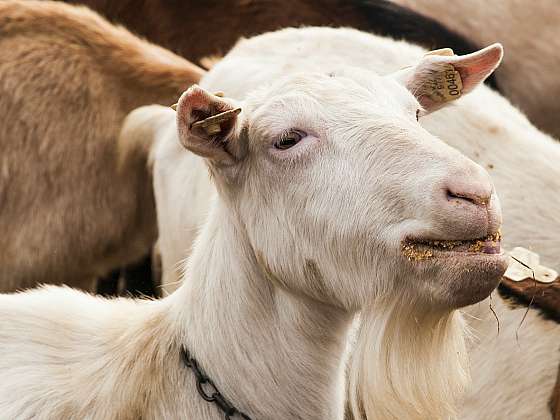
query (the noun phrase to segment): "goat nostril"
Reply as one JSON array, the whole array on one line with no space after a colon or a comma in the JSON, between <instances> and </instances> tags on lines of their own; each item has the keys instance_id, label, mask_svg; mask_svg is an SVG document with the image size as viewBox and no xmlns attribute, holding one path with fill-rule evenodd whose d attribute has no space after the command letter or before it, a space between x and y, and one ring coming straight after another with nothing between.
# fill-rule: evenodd
<instances>
[{"instance_id":1,"label":"goat nostril","mask_svg":"<svg viewBox=\"0 0 560 420\"><path fill-rule=\"evenodd\" d=\"M463 201L467 201L468 203L476 205L483 206L487 205L490 199L489 197L484 197L473 194L464 194L452 192L451 190L447 189L447 197L448 201L457 200Z\"/></svg>"}]
</instances>

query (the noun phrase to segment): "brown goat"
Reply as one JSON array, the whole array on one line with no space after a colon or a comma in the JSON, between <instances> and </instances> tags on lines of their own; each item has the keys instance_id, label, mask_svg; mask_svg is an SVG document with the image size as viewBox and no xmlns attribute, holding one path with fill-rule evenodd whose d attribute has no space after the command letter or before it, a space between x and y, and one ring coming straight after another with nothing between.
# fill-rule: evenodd
<instances>
[{"instance_id":1,"label":"brown goat","mask_svg":"<svg viewBox=\"0 0 560 420\"><path fill-rule=\"evenodd\" d=\"M157 235L150 174L146 167L149 144L117 144L120 127L127 113L139 106L152 103L171 104L190 85L200 79L203 70L170 52L137 38L127 31L112 25L89 9L46 1L0 1L0 228L0 293L33 286L39 283L64 283L90 289L94 277L103 275L115 267L133 262L148 253Z\"/></svg>"}]
</instances>

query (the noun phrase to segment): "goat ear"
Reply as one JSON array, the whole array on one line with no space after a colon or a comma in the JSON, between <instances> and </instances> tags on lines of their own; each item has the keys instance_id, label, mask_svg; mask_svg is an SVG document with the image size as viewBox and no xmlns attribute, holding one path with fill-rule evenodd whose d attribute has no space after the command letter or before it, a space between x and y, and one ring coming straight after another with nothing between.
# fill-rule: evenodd
<instances>
[{"instance_id":1,"label":"goat ear","mask_svg":"<svg viewBox=\"0 0 560 420\"><path fill-rule=\"evenodd\" d=\"M183 93L177 104L177 123L180 143L188 150L217 164L230 165L236 162L241 158L238 138L236 134L238 115L242 110L231 100L223 98L221 93L211 94L198 86L194 85Z\"/></svg>"},{"instance_id":2,"label":"goat ear","mask_svg":"<svg viewBox=\"0 0 560 420\"><path fill-rule=\"evenodd\" d=\"M415 96L424 109L424 115L440 108L452 101L470 92L485 80L499 65L503 56L502 44L496 43L481 50L467 55L459 56L453 55L453 51L448 48L430 52L415 66L402 70L396 74L396 78L408 88Z\"/></svg>"}]
</instances>

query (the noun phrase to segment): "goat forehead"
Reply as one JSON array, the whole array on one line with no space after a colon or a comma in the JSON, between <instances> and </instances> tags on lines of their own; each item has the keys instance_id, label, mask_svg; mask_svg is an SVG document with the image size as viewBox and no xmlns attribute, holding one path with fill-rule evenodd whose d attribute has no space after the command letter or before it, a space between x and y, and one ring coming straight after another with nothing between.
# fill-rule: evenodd
<instances>
[{"instance_id":1,"label":"goat forehead","mask_svg":"<svg viewBox=\"0 0 560 420\"><path fill-rule=\"evenodd\" d=\"M377 95L384 96L387 92L386 85L392 83L385 78L382 78L373 73L365 72L358 73L346 71L345 73L328 74L318 73L300 73L287 76L260 88L250 96L253 103L261 105L271 100L288 96L294 97L298 96L312 98L323 103L336 102L347 99L366 98Z\"/></svg>"},{"instance_id":2,"label":"goat forehead","mask_svg":"<svg viewBox=\"0 0 560 420\"><path fill-rule=\"evenodd\" d=\"M387 122L396 117L401 118L404 112L414 111L417 105L412 96L402 92L389 86L363 86L351 81L337 81L333 83L323 78L319 80L307 80L303 84L301 79L294 83L286 83L279 88L262 90L250 98L248 104L254 125L266 132L296 128L312 128L339 125L345 121L353 125L355 121L371 119L375 117L385 118Z\"/></svg>"}]
</instances>

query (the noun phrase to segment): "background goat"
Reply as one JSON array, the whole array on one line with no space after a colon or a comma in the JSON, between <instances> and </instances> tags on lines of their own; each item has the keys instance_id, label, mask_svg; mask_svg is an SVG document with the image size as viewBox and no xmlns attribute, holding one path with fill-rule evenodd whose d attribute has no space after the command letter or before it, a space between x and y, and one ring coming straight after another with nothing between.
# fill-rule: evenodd
<instances>
[{"instance_id":1,"label":"background goat","mask_svg":"<svg viewBox=\"0 0 560 420\"><path fill-rule=\"evenodd\" d=\"M136 38L124 29L115 27L87 9L54 2L4 1L0 3L0 129L0 232L0 292L55 282L91 289L93 277L104 275L113 268L138 260L149 252L157 234L151 177L147 167L147 153L151 144L118 143L118 134L126 113L140 105L154 103L171 104L184 89L201 77L202 70L170 52Z\"/></svg>"},{"instance_id":2,"label":"background goat","mask_svg":"<svg viewBox=\"0 0 560 420\"><path fill-rule=\"evenodd\" d=\"M556 100L560 93L560 86L555 77L555 69L560 68L560 60L554 52L558 36L557 22L560 17L560 6L556 3L544 0L529 3L521 1L501 1L489 3L483 0L460 2L452 7L443 0L332 0L325 2L309 0L261 1L228 0L217 2L177 2L169 0L144 0L140 5L131 0L112 1L104 0L68 0L88 5L114 21L124 24L131 29L193 61L198 61L207 56L225 54L239 38L256 35L281 28L316 25L350 27L406 41L432 49L449 47L459 54L468 53L498 40L503 42L509 53L496 75L497 85L504 94L525 112L538 127L560 139L560 127L555 117L560 110Z\"/></svg>"}]
</instances>

